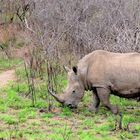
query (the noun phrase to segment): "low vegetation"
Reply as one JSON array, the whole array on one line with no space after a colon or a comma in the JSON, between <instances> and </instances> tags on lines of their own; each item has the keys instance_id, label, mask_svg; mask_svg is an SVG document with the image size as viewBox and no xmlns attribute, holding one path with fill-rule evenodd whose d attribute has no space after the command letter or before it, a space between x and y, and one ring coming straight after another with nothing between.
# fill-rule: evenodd
<instances>
[{"instance_id":1,"label":"low vegetation","mask_svg":"<svg viewBox=\"0 0 140 140\"><path fill-rule=\"evenodd\" d=\"M19 59L9 59L5 58L7 59L0 58L0 72L2 72L8 69L12 69L12 68L16 67L16 66L21 64L21 60Z\"/></svg>"}]
</instances>

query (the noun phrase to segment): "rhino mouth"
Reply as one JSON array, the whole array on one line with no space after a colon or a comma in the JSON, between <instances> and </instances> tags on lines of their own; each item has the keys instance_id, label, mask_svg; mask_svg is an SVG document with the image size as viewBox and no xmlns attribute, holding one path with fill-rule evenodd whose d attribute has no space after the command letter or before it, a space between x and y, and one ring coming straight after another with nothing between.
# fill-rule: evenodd
<instances>
[{"instance_id":1,"label":"rhino mouth","mask_svg":"<svg viewBox=\"0 0 140 140\"><path fill-rule=\"evenodd\" d=\"M70 108L71 109L76 109L78 107L76 105L64 102L66 101L64 100L60 97L57 96L56 93L55 94L52 90L48 89L49 92L51 96L53 96L56 100L57 102L58 100L59 104L60 102L63 108L65 106Z\"/></svg>"}]
</instances>

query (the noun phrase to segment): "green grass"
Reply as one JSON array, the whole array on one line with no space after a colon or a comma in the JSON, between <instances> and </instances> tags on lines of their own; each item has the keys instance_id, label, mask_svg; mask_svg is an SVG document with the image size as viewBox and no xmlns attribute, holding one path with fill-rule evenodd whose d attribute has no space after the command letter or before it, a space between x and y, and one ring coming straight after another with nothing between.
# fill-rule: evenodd
<instances>
[{"instance_id":1,"label":"green grass","mask_svg":"<svg viewBox=\"0 0 140 140\"><path fill-rule=\"evenodd\" d=\"M20 64L21 62L21 60L19 59L6 59L0 58L0 72L5 71L3 70L11 69L15 66Z\"/></svg>"},{"instance_id":2,"label":"green grass","mask_svg":"<svg viewBox=\"0 0 140 140\"><path fill-rule=\"evenodd\" d=\"M113 115L112 113L102 106L100 106L100 110L97 114L89 112L87 107L90 101L92 96L90 92L86 92L83 101L80 105L78 109L73 111L66 107L61 109L60 104L51 98L52 102L51 103L53 107L51 112L47 111L48 103L46 97L47 92L46 88L46 84L41 80L37 82L36 89L36 95L37 101L36 99L35 107L32 107L31 95L25 96L28 92L28 88L27 81L25 77L25 73L23 68L18 68L17 73L19 79L18 83L12 83L5 88L0 91L0 138L8 139L12 138L17 139L34 140L38 139L39 140L85 140L120 140L126 139L139 140L140 138L140 104L133 100L120 99L119 97L111 96L111 102L118 105L123 116L122 125L124 130L119 130L118 127L120 116L118 115ZM60 92L66 85L66 81L65 76L58 75L56 82L61 83L58 87ZM40 112L41 109L45 109L47 112ZM117 122L116 130L114 130L116 122ZM125 129L129 126L129 131ZM136 109L131 109L130 107L134 107Z\"/></svg>"}]
</instances>

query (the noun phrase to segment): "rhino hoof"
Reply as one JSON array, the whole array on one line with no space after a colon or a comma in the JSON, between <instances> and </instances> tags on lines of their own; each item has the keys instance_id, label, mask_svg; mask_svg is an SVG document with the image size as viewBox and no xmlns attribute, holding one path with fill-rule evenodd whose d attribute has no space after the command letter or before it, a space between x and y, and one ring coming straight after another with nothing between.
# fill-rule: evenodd
<instances>
[{"instance_id":1,"label":"rhino hoof","mask_svg":"<svg viewBox=\"0 0 140 140\"><path fill-rule=\"evenodd\" d=\"M98 112L98 108L93 107L89 107L89 111L95 113L97 113Z\"/></svg>"}]
</instances>

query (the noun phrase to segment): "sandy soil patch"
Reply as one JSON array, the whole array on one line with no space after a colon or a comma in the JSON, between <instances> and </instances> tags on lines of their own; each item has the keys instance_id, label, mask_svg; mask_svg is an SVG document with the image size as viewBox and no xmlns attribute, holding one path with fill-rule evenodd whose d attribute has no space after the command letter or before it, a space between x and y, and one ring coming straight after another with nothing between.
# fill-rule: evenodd
<instances>
[{"instance_id":1,"label":"sandy soil patch","mask_svg":"<svg viewBox=\"0 0 140 140\"><path fill-rule=\"evenodd\" d=\"M7 71L0 73L0 88L4 87L5 86L11 81L12 81L16 80L15 71L16 70L7 70Z\"/></svg>"}]
</instances>

